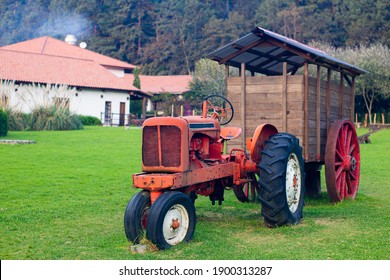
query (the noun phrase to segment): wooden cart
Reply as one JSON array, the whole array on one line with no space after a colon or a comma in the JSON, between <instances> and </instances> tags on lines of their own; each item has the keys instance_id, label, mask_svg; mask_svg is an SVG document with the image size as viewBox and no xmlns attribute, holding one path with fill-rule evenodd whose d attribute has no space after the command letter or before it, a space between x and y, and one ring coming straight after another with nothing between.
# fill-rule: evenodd
<instances>
[{"instance_id":1,"label":"wooden cart","mask_svg":"<svg viewBox=\"0 0 390 280\"><path fill-rule=\"evenodd\" d=\"M242 137L229 142L228 149L236 147L244 148L247 138L252 135L259 122L272 123L278 130L290 133L298 137L302 146L305 163L307 194L317 196L321 193L320 174L321 167L325 164L327 190L330 198L334 202L355 197L358 189L360 170L360 156L358 140L353 122L355 77L366 72L364 70L332 57L323 52L265 29L257 28L249 34L209 54L209 58L226 65L226 95L235 108L235 117L230 125L242 127L243 131ZM232 76L230 67L238 68L238 75ZM314 77L310 77L308 73L314 73Z\"/></svg>"}]
</instances>

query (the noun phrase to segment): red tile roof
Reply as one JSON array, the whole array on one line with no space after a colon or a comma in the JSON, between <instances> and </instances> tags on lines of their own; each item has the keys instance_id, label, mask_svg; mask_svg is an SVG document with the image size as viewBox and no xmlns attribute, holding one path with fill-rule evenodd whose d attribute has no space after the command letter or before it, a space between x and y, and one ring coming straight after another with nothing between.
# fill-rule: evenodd
<instances>
[{"instance_id":1,"label":"red tile roof","mask_svg":"<svg viewBox=\"0 0 390 280\"><path fill-rule=\"evenodd\" d=\"M190 90L190 83L192 80L192 75L181 75L159 76L152 76L140 75L141 91L156 94L166 93L181 94L185 92ZM133 84L134 75L130 74L126 74L126 78L128 79L131 84Z\"/></svg>"},{"instance_id":2,"label":"red tile roof","mask_svg":"<svg viewBox=\"0 0 390 280\"><path fill-rule=\"evenodd\" d=\"M32 53L38 54L49 55L72 58L81 59L87 59L92 60L102 65L107 66L117 67L127 69L135 69L136 66L101 54L66 43L63 41L59 40L46 36L44 37L36 38L30 40L9 45L0 48L0 49Z\"/></svg>"},{"instance_id":3,"label":"red tile roof","mask_svg":"<svg viewBox=\"0 0 390 280\"><path fill-rule=\"evenodd\" d=\"M124 78L119 78L94 61L86 59L72 59L72 58L21 52L6 50L0 48L0 79L27 82L54 84L62 84L74 86L94 88L113 89L129 91L140 91Z\"/></svg>"},{"instance_id":4,"label":"red tile roof","mask_svg":"<svg viewBox=\"0 0 390 280\"><path fill-rule=\"evenodd\" d=\"M150 76L140 75L141 85L141 91L133 86L134 75L130 74L125 74L123 78L118 77L105 68L134 69L134 65L96 53L92 51L78 47L50 37L42 37L38 38L2 47L0 47L0 79L25 82L55 84L63 84L71 86L94 88L111 89L130 91L137 91L142 94L150 96L155 93L169 93L180 94L189 90L189 86L192 79L191 75L169 76Z\"/></svg>"}]
</instances>

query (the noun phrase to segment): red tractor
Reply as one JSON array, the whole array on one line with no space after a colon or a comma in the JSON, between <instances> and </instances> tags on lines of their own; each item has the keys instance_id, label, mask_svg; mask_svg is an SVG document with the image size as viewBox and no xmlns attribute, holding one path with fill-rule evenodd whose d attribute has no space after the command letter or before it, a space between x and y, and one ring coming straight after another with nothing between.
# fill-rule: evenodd
<instances>
[{"instance_id":1,"label":"red tractor","mask_svg":"<svg viewBox=\"0 0 390 280\"><path fill-rule=\"evenodd\" d=\"M235 148L228 153L224 153L225 142L238 137L242 128L224 126L232 120L234 113L231 103L225 97L214 95L204 99L202 116L168 117L157 117L148 119L143 123L142 162L142 173L133 175L133 186L142 190L130 199L125 211L124 226L126 235L129 241L137 244L146 231L146 238L162 249L166 249L181 242L191 240L195 231L196 217L194 202L198 195L209 196L213 206L217 200L220 205L224 200L224 191L232 188L239 201L260 201L262 215L267 226L271 227L299 223L302 217L305 188L304 160L298 138L288 133L279 133L272 124L260 124L254 132L253 137L247 140L246 145L250 155L245 150Z\"/></svg>"}]
</instances>

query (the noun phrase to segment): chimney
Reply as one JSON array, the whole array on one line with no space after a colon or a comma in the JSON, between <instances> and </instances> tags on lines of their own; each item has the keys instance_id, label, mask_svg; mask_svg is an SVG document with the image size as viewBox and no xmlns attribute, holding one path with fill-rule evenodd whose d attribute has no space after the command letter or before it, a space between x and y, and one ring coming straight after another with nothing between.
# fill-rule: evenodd
<instances>
[{"instance_id":1,"label":"chimney","mask_svg":"<svg viewBox=\"0 0 390 280\"><path fill-rule=\"evenodd\" d=\"M69 34L67 36L66 34L65 41L65 42L72 45L76 45L77 41L77 39L75 35Z\"/></svg>"}]
</instances>

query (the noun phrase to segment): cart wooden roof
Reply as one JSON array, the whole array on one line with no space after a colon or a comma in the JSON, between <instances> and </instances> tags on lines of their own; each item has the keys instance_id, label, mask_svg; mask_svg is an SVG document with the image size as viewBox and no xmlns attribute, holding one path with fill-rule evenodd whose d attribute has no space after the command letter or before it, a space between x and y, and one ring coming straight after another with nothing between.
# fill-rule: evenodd
<instances>
[{"instance_id":1,"label":"cart wooden roof","mask_svg":"<svg viewBox=\"0 0 390 280\"><path fill-rule=\"evenodd\" d=\"M256 27L252 32L225 46L218 49L207 56L207 57L220 63L239 68L242 63L246 64L246 69L250 71L264 74L269 76L282 75L283 71L283 62L287 62L287 73L295 74L296 71L306 63L319 65L354 77L367 72L366 71L341 60L333 57L320 50L316 49L292 39L262 28Z\"/></svg>"}]
</instances>

